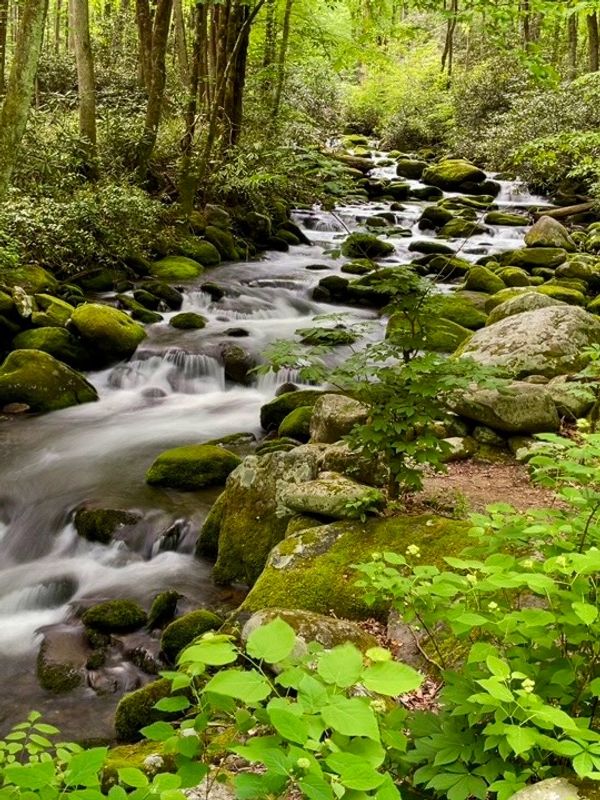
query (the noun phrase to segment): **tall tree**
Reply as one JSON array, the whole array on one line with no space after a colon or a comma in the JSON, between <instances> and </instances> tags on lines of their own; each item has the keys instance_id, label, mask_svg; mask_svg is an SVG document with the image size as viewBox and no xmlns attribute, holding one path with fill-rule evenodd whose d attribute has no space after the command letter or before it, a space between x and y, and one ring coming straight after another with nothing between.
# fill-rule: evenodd
<instances>
[{"instance_id":1,"label":"tall tree","mask_svg":"<svg viewBox=\"0 0 600 800\"><path fill-rule=\"evenodd\" d=\"M595 10L587 15L588 41L588 56L589 72L595 72L599 71L600 52L599 41L599 31L598 14Z\"/></svg>"},{"instance_id":2,"label":"tall tree","mask_svg":"<svg viewBox=\"0 0 600 800\"><path fill-rule=\"evenodd\" d=\"M0 201L6 196L21 144L34 92L35 82L49 0L25 0L22 10L19 29L5 97L0 114Z\"/></svg>"},{"instance_id":3,"label":"tall tree","mask_svg":"<svg viewBox=\"0 0 600 800\"><path fill-rule=\"evenodd\" d=\"M9 0L0 0L0 92L3 92L5 87L5 76L7 48L8 25L9 13Z\"/></svg>"},{"instance_id":4,"label":"tall tree","mask_svg":"<svg viewBox=\"0 0 600 800\"><path fill-rule=\"evenodd\" d=\"M576 11L574 11L569 15L567 28L568 32L568 60L569 78L574 79L577 75L578 57L578 17Z\"/></svg>"},{"instance_id":5,"label":"tall tree","mask_svg":"<svg viewBox=\"0 0 600 800\"><path fill-rule=\"evenodd\" d=\"M285 76L286 60L289 41L293 0L286 0L282 30L282 35L277 62L277 73L272 115L275 120L279 114L283 89L285 80Z\"/></svg>"},{"instance_id":6,"label":"tall tree","mask_svg":"<svg viewBox=\"0 0 600 800\"><path fill-rule=\"evenodd\" d=\"M97 136L96 129L96 93L93 55L90 37L88 0L72 0L73 26L73 33L78 81L79 105L79 131L85 153L86 168L90 177L95 177L97 172L96 155Z\"/></svg>"}]
</instances>

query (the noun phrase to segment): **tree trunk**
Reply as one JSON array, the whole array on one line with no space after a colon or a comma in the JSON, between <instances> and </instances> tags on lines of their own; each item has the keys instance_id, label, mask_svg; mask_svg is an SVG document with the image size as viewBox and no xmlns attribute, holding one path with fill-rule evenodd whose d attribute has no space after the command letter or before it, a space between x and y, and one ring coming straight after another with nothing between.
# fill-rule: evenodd
<instances>
[{"instance_id":1,"label":"tree trunk","mask_svg":"<svg viewBox=\"0 0 600 800\"><path fill-rule=\"evenodd\" d=\"M166 67L165 63L173 0L158 0L156 7L152 38L152 54L150 91L147 104L144 131L138 148L138 175L143 182L147 179L149 163L156 142L160 120L166 80Z\"/></svg>"},{"instance_id":2,"label":"tree trunk","mask_svg":"<svg viewBox=\"0 0 600 800\"><path fill-rule=\"evenodd\" d=\"M96 177L97 173L96 152L97 137L96 128L96 95L93 56L90 38L89 21L89 9L88 0L72 0L74 41L78 81L79 105L79 131L86 153L87 169L90 177Z\"/></svg>"},{"instance_id":3,"label":"tree trunk","mask_svg":"<svg viewBox=\"0 0 600 800\"><path fill-rule=\"evenodd\" d=\"M452 14L448 19L446 37L444 50L442 56L442 71L447 70L449 76L451 76L453 67L454 47L454 35L457 23L458 11L458 0L452 0L451 10Z\"/></svg>"},{"instance_id":4,"label":"tree trunk","mask_svg":"<svg viewBox=\"0 0 600 800\"><path fill-rule=\"evenodd\" d=\"M198 103L204 99L201 83L205 61L205 56L207 44L206 7L205 2L198 2L195 9L194 32L194 37L190 75L189 95L185 113L185 130L182 142L182 156L179 191L179 199L182 210L187 217L193 209L195 191L195 182L192 170L192 159L197 121Z\"/></svg>"},{"instance_id":5,"label":"tree trunk","mask_svg":"<svg viewBox=\"0 0 600 800\"><path fill-rule=\"evenodd\" d=\"M26 0L23 7L20 27L6 93L0 116L0 200L4 199L7 193L23 136L34 91L36 74L41 47L48 4L47 0Z\"/></svg>"},{"instance_id":6,"label":"tree trunk","mask_svg":"<svg viewBox=\"0 0 600 800\"><path fill-rule=\"evenodd\" d=\"M61 20L62 4L61 0L56 0L55 5L54 28L54 50L56 54L60 54L61 38Z\"/></svg>"},{"instance_id":7,"label":"tree trunk","mask_svg":"<svg viewBox=\"0 0 600 800\"><path fill-rule=\"evenodd\" d=\"M139 48L140 68L143 85L150 94L151 87L152 65L152 17L148 0L136 0L136 21L138 30Z\"/></svg>"},{"instance_id":8,"label":"tree trunk","mask_svg":"<svg viewBox=\"0 0 600 800\"><path fill-rule=\"evenodd\" d=\"M5 85L6 55L6 51L8 27L9 4L8 0L0 0L0 93L4 93Z\"/></svg>"},{"instance_id":9,"label":"tree trunk","mask_svg":"<svg viewBox=\"0 0 600 800\"><path fill-rule=\"evenodd\" d=\"M523 40L526 48L529 48L532 41L531 18L529 0L521 0L521 9L523 16Z\"/></svg>"},{"instance_id":10,"label":"tree trunk","mask_svg":"<svg viewBox=\"0 0 600 800\"><path fill-rule=\"evenodd\" d=\"M588 41L588 50L589 72L595 72L599 71L599 58L600 54L599 47L599 34L598 15L596 11L595 11L587 15Z\"/></svg>"},{"instance_id":11,"label":"tree trunk","mask_svg":"<svg viewBox=\"0 0 600 800\"><path fill-rule=\"evenodd\" d=\"M276 121L280 108L282 95L285 79L285 70L290 31L291 15L293 4L293 0L286 0L282 32L282 37L277 64L277 79L273 104L272 118Z\"/></svg>"},{"instance_id":12,"label":"tree trunk","mask_svg":"<svg viewBox=\"0 0 600 800\"><path fill-rule=\"evenodd\" d=\"M181 81L184 86L188 86L190 81L188 53L187 50L187 40L185 27L185 23L182 6L182 0L173 0L173 11L175 35L175 45Z\"/></svg>"},{"instance_id":13,"label":"tree trunk","mask_svg":"<svg viewBox=\"0 0 600 800\"><path fill-rule=\"evenodd\" d=\"M577 15L574 11L568 18L568 45L569 59L568 63L569 69L569 76L572 81L577 75L577 60L578 38L578 20Z\"/></svg>"},{"instance_id":14,"label":"tree trunk","mask_svg":"<svg viewBox=\"0 0 600 800\"><path fill-rule=\"evenodd\" d=\"M247 3L236 3L235 24L234 31L236 35L232 41L232 54L233 62L226 100L226 114L229 125L226 145L233 147L238 143L241 134L243 113L243 101L246 77L247 59L250 29L246 24L249 13ZM237 39L239 35L240 40L238 46Z\"/></svg>"}]
</instances>

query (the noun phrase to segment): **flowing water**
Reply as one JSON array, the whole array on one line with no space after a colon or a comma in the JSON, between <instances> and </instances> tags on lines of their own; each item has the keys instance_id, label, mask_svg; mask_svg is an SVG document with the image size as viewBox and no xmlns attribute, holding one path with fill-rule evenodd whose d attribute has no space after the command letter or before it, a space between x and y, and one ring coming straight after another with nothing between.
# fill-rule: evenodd
<instances>
[{"instance_id":1,"label":"flowing water","mask_svg":"<svg viewBox=\"0 0 600 800\"><path fill-rule=\"evenodd\" d=\"M0 732L21 719L32 707L41 710L50 721L59 722L66 735L97 737L110 735L115 696L84 687L59 698L40 689L35 678L35 657L43 628L70 619L77 604L117 597L133 597L147 606L156 593L171 586L183 593L188 609L202 605L217 607L235 599L211 585L211 564L192 557L193 546L201 524L217 492L184 493L150 488L144 482L145 471L156 455L167 448L243 431L259 434L259 407L274 396L277 384L293 379L295 375L266 376L245 387L227 382L219 355L225 342L239 344L259 359L264 347L275 339L292 338L297 329L310 326L317 315L339 313L348 321L371 320L371 336L381 337L384 325L371 310L327 305L311 299L313 288L324 275L339 274L342 261L329 255L367 216L389 208L389 203L374 202L364 205L339 207L334 214L316 209L294 215L313 244L293 247L289 253L270 253L259 261L223 265L203 275L225 289L225 296L216 302L194 285L186 286L183 310L201 312L209 322L204 330L180 331L167 324L172 314L164 313L164 321L147 327L148 337L131 361L88 376L99 392L100 401L35 417L13 417L0 419ZM90 543L77 536L70 517L83 504L100 507L135 509L144 515L132 538L106 546ZM519 247L526 228L491 228L488 234L472 237L459 255L473 261L485 254ZM398 224L411 229L411 237L391 239L396 251L385 264L409 263L413 255L407 250L412 239L433 239L417 229L417 221L426 202L408 201L396 215ZM504 183L497 204L502 208L517 209L545 203L508 183ZM118 663L112 670L119 690L135 688L137 678ZM379 167L373 174L395 178L394 167ZM246 336L232 336L230 330L242 328ZM325 265L327 271L306 269L315 264Z\"/></svg>"}]
</instances>

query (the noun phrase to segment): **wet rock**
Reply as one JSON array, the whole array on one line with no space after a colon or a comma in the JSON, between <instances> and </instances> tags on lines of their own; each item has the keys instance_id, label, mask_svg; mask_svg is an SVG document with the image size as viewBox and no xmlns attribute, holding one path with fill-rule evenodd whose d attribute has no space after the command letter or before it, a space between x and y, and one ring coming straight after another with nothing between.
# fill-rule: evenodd
<instances>
[{"instance_id":1,"label":"wet rock","mask_svg":"<svg viewBox=\"0 0 600 800\"><path fill-rule=\"evenodd\" d=\"M368 408L354 399L342 395L326 393L318 398L314 404L310 424L310 438L314 442L334 443L346 435L357 425L365 423L368 417Z\"/></svg>"},{"instance_id":2,"label":"wet rock","mask_svg":"<svg viewBox=\"0 0 600 800\"><path fill-rule=\"evenodd\" d=\"M212 506L203 524L198 538L196 542L195 551L195 555L216 558L218 553L219 534L227 498L225 492L222 492Z\"/></svg>"},{"instance_id":3,"label":"wet rock","mask_svg":"<svg viewBox=\"0 0 600 800\"><path fill-rule=\"evenodd\" d=\"M473 236L480 235L486 233L488 229L474 221L458 218L454 218L443 225L439 233L440 237L452 239L458 238L461 239L467 239Z\"/></svg>"},{"instance_id":4,"label":"wet rock","mask_svg":"<svg viewBox=\"0 0 600 800\"><path fill-rule=\"evenodd\" d=\"M468 291L480 291L490 294L494 294L506 287L502 279L488 268L483 266L474 266L469 271L466 277L464 288Z\"/></svg>"},{"instance_id":5,"label":"wet rock","mask_svg":"<svg viewBox=\"0 0 600 800\"><path fill-rule=\"evenodd\" d=\"M508 387L497 390L486 389L463 393L452 402L452 410L469 420L483 424L497 431L516 434L557 431L560 423L555 404L550 394L544 386L520 382L515 382Z\"/></svg>"},{"instance_id":6,"label":"wet rock","mask_svg":"<svg viewBox=\"0 0 600 800\"><path fill-rule=\"evenodd\" d=\"M167 256L168 259L179 258L183 257L196 263L204 267L216 266L220 263L221 259L218 249L209 241L193 236L187 236L177 242L177 254ZM169 280L163 275L159 275L154 269L155 264L150 266L151 274L164 280ZM174 277L171 280L186 280L181 277ZM169 269L173 269L172 264Z\"/></svg>"},{"instance_id":7,"label":"wet rock","mask_svg":"<svg viewBox=\"0 0 600 800\"><path fill-rule=\"evenodd\" d=\"M306 270L313 271L327 271L331 269L330 265L324 264L310 264L305 267Z\"/></svg>"},{"instance_id":8,"label":"wet rock","mask_svg":"<svg viewBox=\"0 0 600 800\"><path fill-rule=\"evenodd\" d=\"M81 338L93 357L96 367L105 366L120 360L130 358L146 335L143 327L128 317L125 313L109 306L93 303L87 303L77 307L72 314L71 321L72 326Z\"/></svg>"},{"instance_id":9,"label":"wet rock","mask_svg":"<svg viewBox=\"0 0 600 800\"><path fill-rule=\"evenodd\" d=\"M31 295L39 292L50 291L55 291L58 287L58 281L53 275L41 267L32 265L0 269L0 283L7 287L12 288L18 286L22 288L26 293Z\"/></svg>"},{"instance_id":10,"label":"wet rock","mask_svg":"<svg viewBox=\"0 0 600 800\"><path fill-rule=\"evenodd\" d=\"M2 412L6 414L16 415L26 413L31 410L29 405L22 403L10 403L2 408Z\"/></svg>"},{"instance_id":11,"label":"wet rock","mask_svg":"<svg viewBox=\"0 0 600 800\"><path fill-rule=\"evenodd\" d=\"M160 641L160 648L170 663L175 663L180 652L198 637L207 631L219 628L222 624L222 619L212 612L204 609L200 609L188 613L176 619L165 628Z\"/></svg>"},{"instance_id":12,"label":"wet rock","mask_svg":"<svg viewBox=\"0 0 600 800\"><path fill-rule=\"evenodd\" d=\"M456 323L442 317L430 316L422 322L420 331L422 338L420 344L423 350L429 352L452 352L471 335L472 332ZM386 337L392 341L408 337L413 338L406 317L402 312L391 315L386 330Z\"/></svg>"},{"instance_id":13,"label":"wet rock","mask_svg":"<svg viewBox=\"0 0 600 800\"><path fill-rule=\"evenodd\" d=\"M165 282L153 280L154 281L144 281L141 285L142 288L158 297L169 308L173 310L178 310L181 306L183 302L183 294L176 289L170 286Z\"/></svg>"},{"instance_id":14,"label":"wet rock","mask_svg":"<svg viewBox=\"0 0 600 800\"><path fill-rule=\"evenodd\" d=\"M416 252L428 255L429 254L438 254L453 255L455 251L451 246L437 241L419 240L415 240L410 243L408 248L410 252Z\"/></svg>"},{"instance_id":15,"label":"wet rock","mask_svg":"<svg viewBox=\"0 0 600 800\"><path fill-rule=\"evenodd\" d=\"M170 589L159 593L153 600L149 611L147 624L148 630L152 630L156 628L162 628L173 620L176 614L178 601L182 598L181 594L174 590Z\"/></svg>"},{"instance_id":16,"label":"wet rock","mask_svg":"<svg viewBox=\"0 0 600 800\"><path fill-rule=\"evenodd\" d=\"M402 158L398 160L396 168L396 174L401 177L412 179L419 180L428 166L426 161L415 159Z\"/></svg>"},{"instance_id":17,"label":"wet rock","mask_svg":"<svg viewBox=\"0 0 600 800\"><path fill-rule=\"evenodd\" d=\"M85 667L90 650L83 628L69 625L56 625L45 632L37 658L37 677L40 684L46 690L56 694L64 693L72 690L83 684L85 679Z\"/></svg>"},{"instance_id":18,"label":"wet rock","mask_svg":"<svg viewBox=\"0 0 600 800\"><path fill-rule=\"evenodd\" d=\"M171 682L165 678L152 682L140 689L126 695L120 700L115 713L115 733L118 741L131 742L138 741L143 737L139 730L155 721L165 718L165 714L155 709L155 704L160 700L171 695Z\"/></svg>"},{"instance_id":19,"label":"wet rock","mask_svg":"<svg viewBox=\"0 0 600 800\"><path fill-rule=\"evenodd\" d=\"M476 332L460 349L460 354L483 364L501 367L515 377L537 374L549 377L578 371L585 366L586 360L583 353L586 347L600 343L600 323L596 317L575 306L560 305L541 308L507 317Z\"/></svg>"},{"instance_id":20,"label":"wet rock","mask_svg":"<svg viewBox=\"0 0 600 800\"><path fill-rule=\"evenodd\" d=\"M238 253L232 233L224 228L213 225L208 225L205 230L204 235L207 241L213 245L222 259L231 261L238 259ZM206 266L212 265L207 263L205 259L197 259Z\"/></svg>"},{"instance_id":21,"label":"wet rock","mask_svg":"<svg viewBox=\"0 0 600 800\"><path fill-rule=\"evenodd\" d=\"M78 534L89 541L107 544L111 542L115 534L124 528L136 525L142 518L141 514L119 509L80 509L75 513L74 524Z\"/></svg>"},{"instance_id":22,"label":"wet rock","mask_svg":"<svg viewBox=\"0 0 600 800\"><path fill-rule=\"evenodd\" d=\"M224 289L218 285L212 282L206 282L199 287L204 292L209 295L214 302L218 302L220 300L224 297L226 293Z\"/></svg>"},{"instance_id":23,"label":"wet rock","mask_svg":"<svg viewBox=\"0 0 600 800\"><path fill-rule=\"evenodd\" d=\"M486 180L486 176L484 172L473 165L461 159L447 159L437 164L427 167L422 174L423 183L435 186L445 191L468 191L469 184L480 184Z\"/></svg>"},{"instance_id":24,"label":"wet rock","mask_svg":"<svg viewBox=\"0 0 600 800\"><path fill-rule=\"evenodd\" d=\"M203 270L203 266L196 260L182 256L168 256L152 264L150 269L152 276L166 282L172 282L189 281L194 280L202 274Z\"/></svg>"},{"instance_id":25,"label":"wet rock","mask_svg":"<svg viewBox=\"0 0 600 800\"><path fill-rule=\"evenodd\" d=\"M206 318L199 314L192 312L183 312L172 317L169 323L172 327L185 330L200 329L204 328L206 326L207 322Z\"/></svg>"},{"instance_id":26,"label":"wet rock","mask_svg":"<svg viewBox=\"0 0 600 800\"><path fill-rule=\"evenodd\" d=\"M277 430L283 420L291 411L300 406L314 406L314 405L323 392L319 390L299 390L285 392L261 407L260 414L261 427L266 431Z\"/></svg>"},{"instance_id":27,"label":"wet rock","mask_svg":"<svg viewBox=\"0 0 600 800\"><path fill-rule=\"evenodd\" d=\"M118 307L129 310L131 314L131 318L144 324L154 324L162 321L163 317L157 312L149 310L134 299L125 294L120 294L116 296ZM161 302L157 300L157 304Z\"/></svg>"},{"instance_id":28,"label":"wet rock","mask_svg":"<svg viewBox=\"0 0 600 800\"><path fill-rule=\"evenodd\" d=\"M484 220L486 224L497 226L525 226L529 224L529 217L525 215L510 213L499 211L491 211L485 216Z\"/></svg>"},{"instance_id":29,"label":"wet rock","mask_svg":"<svg viewBox=\"0 0 600 800\"><path fill-rule=\"evenodd\" d=\"M497 277L499 277L507 287L525 287L531 285L531 279L525 270L517 267L507 267L496 271Z\"/></svg>"},{"instance_id":30,"label":"wet rock","mask_svg":"<svg viewBox=\"0 0 600 800\"><path fill-rule=\"evenodd\" d=\"M548 247L528 247L520 249L506 252L500 258L502 264L508 266L515 266L530 270L538 267L554 269L566 261L568 256L567 252L564 248Z\"/></svg>"},{"instance_id":31,"label":"wet rock","mask_svg":"<svg viewBox=\"0 0 600 800\"><path fill-rule=\"evenodd\" d=\"M146 473L146 480L150 485L167 487L188 491L194 491L208 486L224 484L227 477L240 463L240 459L233 453L221 447L203 444L183 446L171 449L160 454Z\"/></svg>"},{"instance_id":32,"label":"wet rock","mask_svg":"<svg viewBox=\"0 0 600 800\"><path fill-rule=\"evenodd\" d=\"M103 602L92 606L82 613L81 618L85 626L93 629L102 633L121 632L127 632L137 630L146 624L147 620L146 614L139 604L131 600L125 599L116 599Z\"/></svg>"},{"instance_id":33,"label":"wet rock","mask_svg":"<svg viewBox=\"0 0 600 800\"><path fill-rule=\"evenodd\" d=\"M229 328L224 331L224 335L227 336L237 338L244 338L250 336L250 332L246 329L242 328Z\"/></svg>"},{"instance_id":34,"label":"wet rock","mask_svg":"<svg viewBox=\"0 0 600 800\"><path fill-rule=\"evenodd\" d=\"M334 519L356 519L366 513L373 512L383 506L384 500L382 493L372 487L365 486L337 473L322 473L318 479L297 484L288 484L281 494L281 501L284 506L298 513Z\"/></svg>"},{"instance_id":35,"label":"wet rock","mask_svg":"<svg viewBox=\"0 0 600 800\"><path fill-rule=\"evenodd\" d=\"M221 359L224 366L226 377L235 383L246 385L250 385L252 378L251 370L256 366L255 358L240 346L226 342L221 348Z\"/></svg>"},{"instance_id":36,"label":"wet rock","mask_svg":"<svg viewBox=\"0 0 600 800\"><path fill-rule=\"evenodd\" d=\"M541 216L530 229L525 236L525 244L529 247L561 248L567 251L571 252L577 249L575 243L572 239L567 229L559 221L547 216Z\"/></svg>"},{"instance_id":37,"label":"wet rock","mask_svg":"<svg viewBox=\"0 0 600 800\"><path fill-rule=\"evenodd\" d=\"M13 343L14 349L39 350L47 353L67 365L77 369L85 368L89 362L89 357L86 350L72 333L63 328L51 327L42 327L23 331L14 338Z\"/></svg>"},{"instance_id":38,"label":"wet rock","mask_svg":"<svg viewBox=\"0 0 600 800\"><path fill-rule=\"evenodd\" d=\"M10 353L0 368L0 407L13 403L25 403L35 412L46 412L97 400L98 396L93 386L80 374L48 354L40 350L20 349Z\"/></svg>"},{"instance_id":39,"label":"wet rock","mask_svg":"<svg viewBox=\"0 0 600 800\"><path fill-rule=\"evenodd\" d=\"M384 257L394 252L393 245L378 238L372 234L352 233L345 240L341 249L343 255L348 258L363 258L374 259Z\"/></svg>"},{"instance_id":40,"label":"wet rock","mask_svg":"<svg viewBox=\"0 0 600 800\"><path fill-rule=\"evenodd\" d=\"M300 406L289 413L284 419L279 427L278 433L279 437L287 437L295 439L302 442L308 441L310 434L310 424L313 411L312 407L308 406Z\"/></svg>"},{"instance_id":41,"label":"wet rock","mask_svg":"<svg viewBox=\"0 0 600 800\"><path fill-rule=\"evenodd\" d=\"M487 315L484 311L480 310L470 297L462 294L453 293L451 294L438 295L433 298L435 314L440 317L451 321L467 329L476 330L486 325Z\"/></svg>"},{"instance_id":42,"label":"wet rock","mask_svg":"<svg viewBox=\"0 0 600 800\"><path fill-rule=\"evenodd\" d=\"M38 310L33 311L31 315L31 321L34 326L41 327L46 327L50 326L61 327L65 326L74 311L74 307L65 301L47 294L39 293L34 296L36 305Z\"/></svg>"}]
</instances>

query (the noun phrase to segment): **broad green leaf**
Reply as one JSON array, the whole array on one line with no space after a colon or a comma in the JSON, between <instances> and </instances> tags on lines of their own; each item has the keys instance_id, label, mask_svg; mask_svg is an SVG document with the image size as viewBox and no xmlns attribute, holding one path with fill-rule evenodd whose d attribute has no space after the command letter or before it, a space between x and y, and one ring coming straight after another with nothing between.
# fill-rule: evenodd
<instances>
[{"instance_id":1,"label":"broad green leaf","mask_svg":"<svg viewBox=\"0 0 600 800\"><path fill-rule=\"evenodd\" d=\"M292 652L296 643L296 635L292 627L279 617L271 622L256 629L249 635L245 650L251 657L271 663L277 663L288 657Z\"/></svg>"},{"instance_id":2,"label":"broad green leaf","mask_svg":"<svg viewBox=\"0 0 600 800\"><path fill-rule=\"evenodd\" d=\"M361 681L368 690L389 696L398 696L415 690L423 683L423 677L413 668L395 661L388 661L375 664L365 669L362 674Z\"/></svg>"},{"instance_id":3,"label":"broad green leaf","mask_svg":"<svg viewBox=\"0 0 600 800\"><path fill-rule=\"evenodd\" d=\"M268 697L272 689L267 679L255 671L234 670L230 669L216 674L206 685L204 691L238 699L251 706L256 704Z\"/></svg>"},{"instance_id":4,"label":"broad green leaf","mask_svg":"<svg viewBox=\"0 0 600 800\"><path fill-rule=\"evenodd\" d=\"M346 644L334 648L321 654L318 661L317 671L321 678L327 683L343 688L350 687L358 682L363 668L363 657L360 651L354 646L350 644Z\"/></svg>"},{"instance_id":5,"label":"broad green leaf","mask_svg":"<svg viewBox=\"0 0 600 800\"><path fill-rule=\"evenodd\" d=\"M236 661L238 657L237 651L233 644L229 641L224 641L217 637L201 640L183 650L178 659L179 664L185 664L195 662L199 662L211 666L222 666Z\"/></svg>"},{"instance_id":6,"label":"broad green leaf","mask_svg":"<svg viewBox=\"0 0 600 800\"><path fill-rule=\"evenodd\" d=\"M303 793L311 800L333 800L334 796L329 784L324 778L319 775L309 773L298 780L298 784Z\"/></svg>"},{"instance_id":7,"label":"broad green leaf","mask_svg":"<svg viewBox=\"0 0 600 800\"><path fill-rule=\"evenodd\" d=\"M304 745L309 737L308 723L300 716L282 708L269 708L268 712L270 720L277 732L286 739L299 744Z\"/></svg>"},{"instance_id":8,"label":"broad green leaf","mask_svg":"<svg viewBox=\"0 0 600 800\"><path fill-rule=\"evenodd\" d=\"M343 784L349 788L361 791L368 791L376 788L382 784L384 780L384 775L380 773L369 764L359 757L349 753L339 752L331 755L326 758L326 762L329 768L338 773Z\"/></svg>"},{"instance_id":9,"label":"broad green leaf","mask_svg":"<svg viewBox=\"0 0 600 800\"><path fill-rule=\"evenodd\" d=\"M598 618L598 610L596 606L583 602L574 602L572 605L573 610L579 619L586 625L590 625Z\"/></svg>"},{"instance_id":10,"label":"broad green leaf","mask_svg":"<svg viewBox=\"0 0 600 800\"><path fill-rule=\"evenodd\" d=\"M514 702L514 696L510 689L495 678L486 679L478 680L477 683L483 687L492 697L503 702Z\"/></svg>"},{"instance_id":11,"label":"broad green leaf","mask_svg":"<svg viewBox=\"0 0 600 800\"><path fill-rule=\"evenodd\" d=\"M156 703L154 707L160 711L173 713L185 710L190 707L190 702L186 697L177 695L179 696L174 696L163 698Z\"/></svg>"},{"instance_id":12,"label":"broad green leaf","mask_svg":"<svg viewBox=\"0 0 600 800\"><path fill-rule=\"evenodd\" d=\"M538 735L535 729L516 726L507 726L506 737L509 744L515 754L520 755L532 749L538 742Z\"/></svg>"},{"instance_id":13,"label":"broad green leaf","mask_svg":"<svg viewBox=\"0 0 600 800\"><path fill-rule=\"evenodd\" d=\"M175 732L174 728L168 723L159 721L145 727L140 731L145 738L151 741L165 741L173 736Z\"/></svg>"},{"instance_id":14,"label":"broad green leaf","mask_svg":"<svg viewBox=\"0 0 600 800\"><path fill-rule=\"evenodd\" d=\"M198 786L208 773L208 766L202 763L190 761L186 761L179 766L177 770L177 774L181 781L181 787L186 788Z\"/></svg>"},{"instance_id":15,"label":"broad green leaf","mask_svg":"<svg viewBox=\"0 0 600 800\"><path fill-rule=\"evenodd\" d=\"M329 704L322 709L322 716L325 723L336 731L347 736L363 736L378 741L380 736L376 717L367 700L358 697L346 698L338 695L331 698Z\"/></svg>"},{"instance_id":16,"label":"broad green leaf","mask_svg":"<svg viewBox=\"0 0 600 800\"><path fill-rule=\"evenodd\" d=\"M51 783L55 776L55 766L53 761L36 763L22 764L15 763L7 765L4 769L4 781L13 784L21 789L29 789L34 790L39 789Z\"/></svg>"},{"instance_id":17,"label":"broad green leaf","mask_svg":"<svg viewBox=\"0 0 600 800\"><path fill-rule=\"evenodd\" d=\"M136 788L143 788L148 786L148 777L139 769L131 767L126 767L124 768L118 769L118 774L120 782L128 786Z\"/></svg>"},{"instance_id":18,"label":"broad green leaf","mask_svg":"<svg viewBox=\"0 0 600 800\"><path fill-rule=\"evenodd\" d=\"M507 680L510 676L511 670L507 663L492 654L486 657L486 664L492 675L502 680Z\"/></svg>"},{"instance_id":19,"label":"broad green leaf","mask_svg":"<svg viewBox=\"0 0 600 800\"><path fill-rule=\"evenodd\" d=\"M71 759L65 777L65 782L70 786L83 786L87 787L99 784L99 773L103 766L109 749L103 746L98 748L92 748L76 754Z\"/></svg>"}]
</instances>

